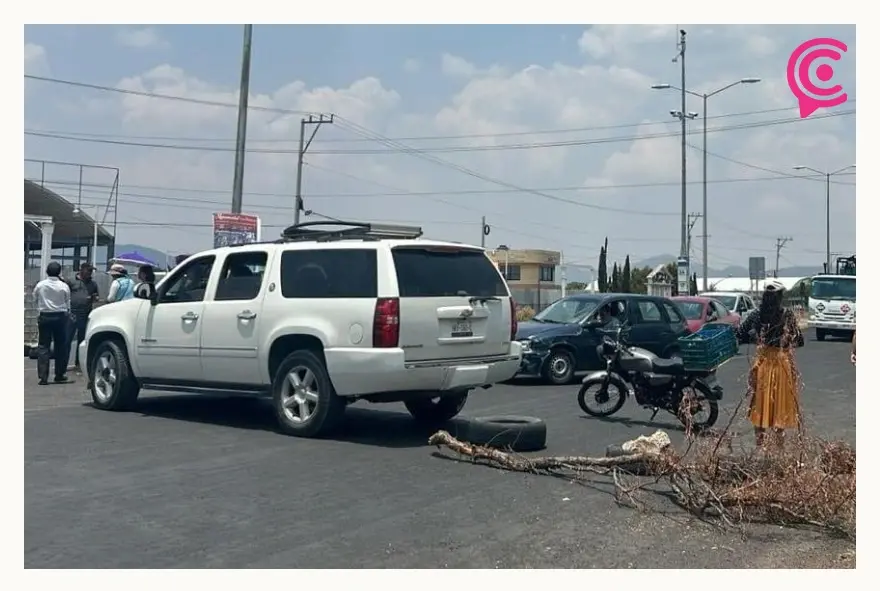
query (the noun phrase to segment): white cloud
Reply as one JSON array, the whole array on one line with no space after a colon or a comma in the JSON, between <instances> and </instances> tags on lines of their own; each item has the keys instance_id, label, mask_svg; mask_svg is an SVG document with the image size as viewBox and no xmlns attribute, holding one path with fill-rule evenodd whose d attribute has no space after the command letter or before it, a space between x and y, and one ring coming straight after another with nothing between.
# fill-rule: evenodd
<instances>
[{"instance_id":1,"label":"white cloud","mask_svg":"<svg viewBox=\"0 0 880 591\"><path fill-rule=\"evenodd\" d=\"M404 61L403 68L405 72L410 73L418 73L421 69L421 63L417 59L409 58Z\"/></svg>"},{"instance_id":2,"label":"white cloud","mask_svg":"<svg viewBox=\"0 0 880 591\"><path fill-rule=\"evenodd\" d=\"M24 70L26 74L44 76L49 73L49 66L46 51L42 46L31 43L25 43L24 48Z\"/></svg>"},{"instance_id":3,"label":"white cloud","mask_svg":"<svg viewBox=\"0 0 880 591\"><path fill-rule=\"evenodd\" d=\"M642 257L678 251L680 140L668 110L679 107L676 92L650 90L652 82L675 82L679 67L672 62L675 26L590 27L578 43L585 54L602 62L554 60L519 68L475 65L490 62L477 54L441 56L441 69L457 87L445 97L428 87L420 97L402 93L376 77L352 78L331 88L287 79L251 91L250 106L340 115L335 124L321 127L307 153L303 186L308 208L334 216L421 221L432 235L475 242L480 217L485 214L493 227L491 242L564 249L568 260L594 262L599 240L608 233L618 253ZM102 162L121 168L120 220L155 219L197 223L209 220L210 210L227 208L232 177L236 109L142 97L72 91L70 105L89 97L80 120L58 120L53 127L119 135L134 142L206 147L212 150L179 150L72 142L49 142L36 146L59 160ZM726 130L708 135L710 153L782 172L800 163L820 168L855 161L854 116L791 122L797 111L758 112L795 106L780 72L791 46L810 28L751 28L733 33L734 27L715 26L711 32L690 26L688 76L696 90L713 90L745 76L761 76L761 84L733 88L709 100L709 116L740 114L709 121ZM767 177L772 174L713 156L709 158L712 266L722 266L731 259L744 265L748 253L764 254L779 233L794 235L798 246L785 249L789 260L813 263L823 245L824 219L813 206L821 202L821 187L810 181L714 182ZM244 203L271 225L290 222L301 114L252 110L249 116ZM238 89L170 63L119 80L120 88L236 105ZM140 230L125 225L123 239L153 245L159 236L173 249L190 249L209 242L208 229ZM543 192L588 206L672 214L667 216L631 215L582 207L500 187L454 169L456 165L526 188L565 188ZM854 186L835 186L842 221L834 221L835 250L854 247L854 230L844 231L855 206ZM355 126L362 126L388 137L443 136L438 139L402 142L416 149L446 149L419 157L394 151L395 145L367 140ZM700 211L702 167L699 149L689 149L689 211ZM430 196L341 197L328 195L390 193L396 190L435 192ZM854 85L854 42L849 65L841 64L842 83ZM196 188L218 193L192 193L140 188L136 186ZM689 99L688 110L703 111L699 100ZM425 161L433 157L453 164L453 168ZM698 148L703 144L699 132L688 140ZM413 71L415 60L406 60L403 69ZM203 204L168 199L207 199ZM503 192L456 194L459 190ZM744 228L751 236L733 231L729 226ZM643 138L664 131L669 137Z\"/></svg>"},{"instance_id":4,"label":"white cloud","mask_svg":"<svg viewBox=\"0 0 880 591\"><path fill-rule=\"evenodd\" d=\"M117 30L116 35L116 41L121 45L132 48L141 49L153 49L166 47L168 43L155 28L151 27L132 28L128 27Z\"/></svg>"}]
</instances>

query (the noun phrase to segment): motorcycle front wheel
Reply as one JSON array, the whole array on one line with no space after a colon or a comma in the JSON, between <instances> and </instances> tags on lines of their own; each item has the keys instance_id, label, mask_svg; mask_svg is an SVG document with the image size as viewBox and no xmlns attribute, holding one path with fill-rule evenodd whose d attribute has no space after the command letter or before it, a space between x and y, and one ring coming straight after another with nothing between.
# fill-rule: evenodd
<instances>
[{"instance_id":1,"label":"motorcycle front wheel","mask_svg":"<svg viewBox=\"0 0 880 591\"><path fill-rule=\"evenodd\" d=\"M627 385L618 379L611 377L606 388L604 379L588 380L582 384L578 394L578 403L583 412L594 417L606 417L612 415L621 409L626 399Z\"/></svg>"}]
</instances>

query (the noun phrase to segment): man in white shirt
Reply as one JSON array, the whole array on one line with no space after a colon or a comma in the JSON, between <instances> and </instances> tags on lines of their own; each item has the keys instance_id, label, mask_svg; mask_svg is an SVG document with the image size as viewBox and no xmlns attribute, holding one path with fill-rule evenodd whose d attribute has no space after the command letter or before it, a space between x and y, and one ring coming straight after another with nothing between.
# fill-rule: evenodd
<instances>
[{"instance_id":1,"label":"man in white shirt","mask_svg":"<svg viewBox=\"0 0 880 591\"><path fill-rule=\"evenodd\" d=\"M55 352L55 375L54 380L57 384L70 382L66 375L69 353L68 325L70 318L70 306L71 296L69 286L61 278L61 265L53 261L46 267L47 278L37 283L33 292L39 313L38 322L38 376L40 385L48 385L50 353L53 344Z\"/></svg>"}]
</instances>

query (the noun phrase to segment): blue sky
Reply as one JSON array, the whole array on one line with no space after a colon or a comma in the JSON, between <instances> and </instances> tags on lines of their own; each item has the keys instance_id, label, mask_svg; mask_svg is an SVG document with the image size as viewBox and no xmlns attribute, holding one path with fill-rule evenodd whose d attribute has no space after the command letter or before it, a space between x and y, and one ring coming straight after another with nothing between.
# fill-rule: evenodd
<instances>
[{"instance_id":1,"label":"blue sky","mask_svg":"<svg viewBox=\"0 0 880 591\"><path fill-rule=\"evenodd\" d=\"M675 93L649 90L651 82L677 82L674 25L578 26L255 26L251 83L252 103L273 108L336 113L343 121L318 133L304 178L307 206L328 215L422 222L431 235L475 242L481 213L495 225L492 242L566 250L568 259L592 262L606 233L619 251L636 257L678 252L679 161L676 127L667 112L678 103ZM776 235L793 235L782 264L821 261L824 244L824 207L821 183L784 177L795 164L837 169L855 161L855 28L836 26L689 26L688 74L692 89L704 91L750 75L762 78L761 84L737 87L712 99L709 115L731 115L708 124L731 128L710 135L710 264L745 264L749 254L771 256ZM73 134L74 140L25 136L26 157L103 164L120 168L119 239L177 252L209 246L211 210L223 210L231 188L232 152L130 145L135 142L230 149L235 127L235 110L143 98L30 81L26 85L25 129ZM26 26L25 68L27 72L68 80L235 104L241 56L241 26ZM245 181L245 207L260 215L272 233L289 220L299 116L252 112L249 121L249 149ZM847 89L851 102L800 122L784 74L788 54L803 40L818 36L837 37L851 46L836 68L834 81ZM413 155L390 152L386 143L365 142L347 121L389 137L480 135L470 138L407 140L407 146L466 149L431 156L521 188L540 188L543 195L514 191ZM855 249L855 176L848 176L834 186L833 251ZM701 180L699 135L689 151L690 179ZM94 177L85 199L100 207L106 179ZM70 189L70 170L53 171L59 193ZM689 186L689 210L701 210L700 186ZM375 196L399 191L435 193L430 196ZM515 143L526 148L486 149ZM331 154L341 149L375 153ZM123 144L96 143L96 136ZM582 142L573 146L546 145L560 142ZM687 109L702 110L696 100Z\"/></svg>"}]
</instances>

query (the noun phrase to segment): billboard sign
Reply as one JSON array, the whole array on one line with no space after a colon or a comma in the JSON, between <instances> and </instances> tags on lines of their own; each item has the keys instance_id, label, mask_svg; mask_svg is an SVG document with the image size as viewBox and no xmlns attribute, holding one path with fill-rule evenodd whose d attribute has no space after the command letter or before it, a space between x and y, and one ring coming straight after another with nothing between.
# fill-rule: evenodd
<instances>
[{"instance_id":1,"label":"billboard sign","mask_svg":"<svg viewBox=\"0 0 880 591\"><path fill-rule=\"evenodd\" d=\"M254 243L260 240L260 218L254 215L246 214L222 213L213 213L213 244L214 248L238 244Z\"/></svg>"}]
</instances>

